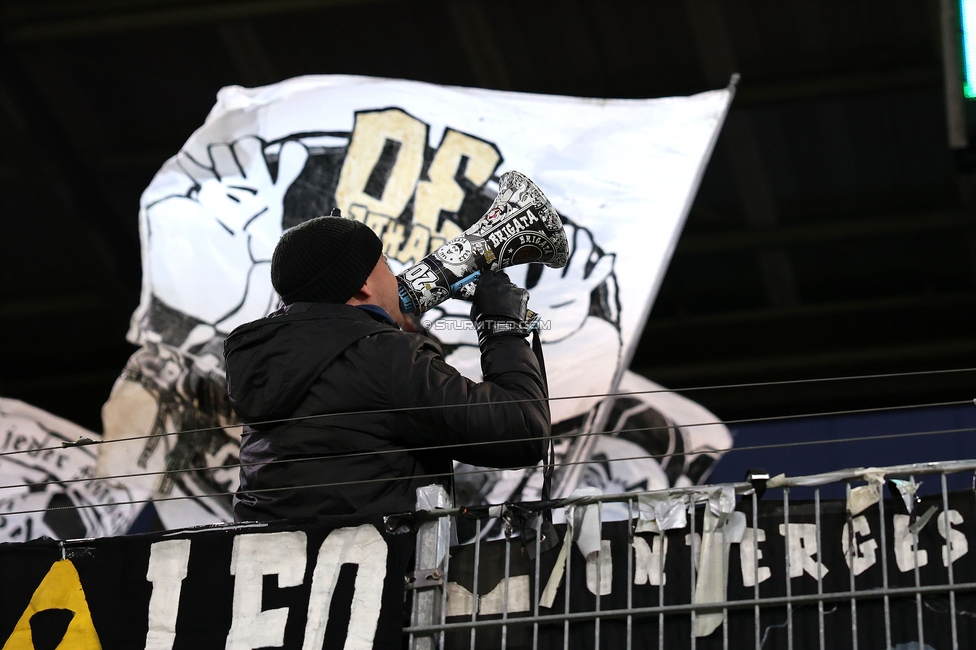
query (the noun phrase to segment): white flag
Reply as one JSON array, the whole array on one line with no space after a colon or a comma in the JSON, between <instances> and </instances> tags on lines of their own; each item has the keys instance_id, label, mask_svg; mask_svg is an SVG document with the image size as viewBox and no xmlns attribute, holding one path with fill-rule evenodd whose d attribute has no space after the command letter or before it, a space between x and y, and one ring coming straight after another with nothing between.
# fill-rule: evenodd
<instances>
[{"instance_id":1,"label":"white flag","mask_svg":"<svg viewBox=\"0 0 976 650\"><path fill-rule=\"evenodd\" d=\"M539 184L565 222L572 255L564 270L524 264L507 270L514 282L530 289L530 308L540 314L551 397L607 394L616 387L633 353L731 99L730 88L687 97L644 100L604 100L557 97L440 86L409 81L342 76L310 76L256 89L224 88L205 123L160 170L142 196L140 213L143 265L142 300L132 320L128 339L184 360L174 365L219 383L222 379L221 341L235 326L267 315L279 303L270 281L270 258L284 230L339 206L345 216L362 220L378 233L396 274L479 219L497 192L497 179L505 170L518 170ZM481 378L476 334L463 324L470 306L449 300L420 319L444 344L448 362L473 379ZM183 449L179 462L153 462L150 457L174 445L118 455L117 463L135 456L146 466L202 468L208 453L225 463L235 436L219 432ZM553 424L592 420L599 396L552 401ZM229 483L198 471L183 483L180 494L206 495ZM127 369L146 386L174 384L153 379L168 366L148 363L145 353ZM218 414L189 420L212 427L227 422L226 403L217 403ZM149 425L159 434L167 423L159 416ZM183 408L195 408L193 396L181 395ZM216 508L229 515L229 500ZM171 424L187 427L178 416ZM115 466L107 457L100 467Z\"/></svg>"}]
</instances>

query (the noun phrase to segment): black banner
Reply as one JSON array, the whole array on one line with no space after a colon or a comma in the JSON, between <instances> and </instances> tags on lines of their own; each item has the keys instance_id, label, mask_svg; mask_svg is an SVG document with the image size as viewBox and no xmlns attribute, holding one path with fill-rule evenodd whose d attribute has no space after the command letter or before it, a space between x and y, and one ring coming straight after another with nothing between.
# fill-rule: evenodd
<instances>
[{"instance_id":1,"label":"black banner","mask_svg":"<svg viewBox=\"0 0 976 650\"><path fill-rule=\"evenodd\" d=\"M337 519L301 526L253 526L98 539L62 546L53 540L0 545L0 635L5 650L70 648L74 650L118 649L177 650L265 648L374 648L378 650L400 647L403 618L403 579L416 541L412 535L387 535L381 527L368 522Z\"/></svg>"},{"instance_id":2,"label":"black banner","mask_svg":"<svg viewBox=\"0 0 976 650\"><path fill-rule=\"evenodd\" d=\"M686 605L691 602L748 601L754 598L756 576L761 600L758 633L761 648L785 648L791 631L794 649L820 648L817 575L822 592L825 647L870 649L951 648L954 629L960 648L976 647L975 563L968 547L976 531L976 500L972 491L950 494L946 510L940 495L920 499L909 514L902 499L885 500L884 528L878 503L851 517L844 501L823 501L818 518L813 502L792 501L787 516L781 499L761 500L756 528L747 498L729 515L705 515L701 506L693 522L662 534L633 531L627 522L603 523L601 550L584 557L576 542L568 549L566 572L558 572L561 544L541 555L538 582L534 564L520 540L481 543L477 588L473 576L474 545L452 548L447 587L447 622L464 623L476 606L479 621L499 619L508 608L507 648L532 647L533 628L517 620L531 615L538 599L540 615L595 611L599 592L600 628L591 617L568 623L571 648L597 647L614 649L627 646L628 622L617 610ZM49 540L0 545L0 633L3 650L52 648L107 649L394 648L403 645L404 581L416 541L412 534L388 535L377 522L334 518L316 522L206 529L66 543ZM664 648L690 647L693 629L697 629L696 648L718 648L755 648L757 633L752 603L728 609L727 628L717 619L683 610L663 614ZM633 648L658 648L659 612L632 612L629 634ZM563 648L565 628L562 621L539 623L538 648ZM501 628L479 628L476 647L499 647ZM448 633L447 647L470 647L469 629ZM960 585L951 601L948 588L950 557L953 583ZM923 597L896 590L916 587L916 570ZM919 640L918 619L922 619L924 646L912 645ZM918 548L912 548L912 529L918 532ZM507 564L510 576L507 589L502 579ZM783 600L792 597L789 617Z\"/></svg>"}]
</instances>

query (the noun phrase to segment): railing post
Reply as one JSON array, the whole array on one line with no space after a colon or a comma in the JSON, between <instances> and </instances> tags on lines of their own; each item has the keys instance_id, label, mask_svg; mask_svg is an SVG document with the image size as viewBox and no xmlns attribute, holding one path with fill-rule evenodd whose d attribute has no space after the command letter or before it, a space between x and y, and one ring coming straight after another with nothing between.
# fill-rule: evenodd
<instances>
[{"instance_id":1,"label":"railing post","mask_svg":"<svg viewBox=\"0 0 976 650\"><path fill-rule=\"evenodd\" d=\"M413 589L413 603L411 617L411 627L440 623L442 616L441 608L446 581L446 564L451 538L451 518L445 516L423 523L418 527L414 574L408 577L408 587ZM430 485L417 489L417 511L427 511L452 508L452 501L442 485ZM410 636L410 650L432 650L436 647L434 635Z\"/></svg>"}]
</instances>

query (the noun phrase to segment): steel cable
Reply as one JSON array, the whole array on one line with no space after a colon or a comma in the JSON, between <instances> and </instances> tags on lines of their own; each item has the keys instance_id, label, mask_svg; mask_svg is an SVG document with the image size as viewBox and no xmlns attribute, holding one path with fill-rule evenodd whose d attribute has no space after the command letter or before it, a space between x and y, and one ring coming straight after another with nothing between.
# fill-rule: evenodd
<instances>
[{"instance_id":1,"label":"steel cable","mask_svg":"<svg viewBox=\"0 0 976 650\"><path fill-rule=\"evenodd\" d=\"M438 409L483 407L497 405L614 397L667 393L681 393L708 390L728 389L823 382L902 377L976 371L975 367L929 371L919 371L838 377L719 385L678 389L659 389L538 398L490 401L476 404L455 404L374 409L310 415L253 422L247 425L255 427L324 418L391 413L402 413ZM87 440L83 442L63 443L58 446L0 452L0 458L7 456L68 448L136 441L184 434L201 433L239 427L243 427L245 423L230 424L101 440ZM769 419L784 419L863 412L867 412L872 409L781 416L774 416ZM879 407L878 410L966 404L971 400L892 407ZM762 419L740 421L762 421Z\"/></svg>"},{"instance_id":2,"label":"steel cable","mask_svg":"<svg viewBox=\"0 0 976 650\"><path fill-rule=\"evenodd\" d=\"M824 444L835 444L874 440L885 440L950 434L976 431L976 427L966 427L954 429L946 429L841 438L766 444L722 449L708 451L730 453L763 449L800 447ZM453 476L475 475L500 471L496 469L473 469L467 470L424 474L400 477L386 477L371 479L256 489L245 491L251 494L257 494L296 489L312 489L422 479L438 479ZM151 502L163 502L189 499L216 498L234 496L232 492L218 492L206 494L184 495L96 504L85 504L36 509L8 511L2 514L9 516L53 511L141 504ZM653 455L649 454L628 457L567 462L557 464L558 467L651 459L668 456L668 454ZM536 469L539 465L526 465L507 469L516 470ZM74 481L95 481L104 479L74 479Z\"/></svg>"},{"instance_id":3,"label":"steel cable","mask_svg":"<svg viewBox=\"0 0 976 650\"><path fill-rule=\"evenodd\" d=\"M210 467L192 467L91 477L77 479L53 480L31 483L31 487L98 480L107 481L140 477L231 469L261 465L271 465L326 460L339 460L367 456L375 456L450 449L497 444L507 444L537 440L537 438L517 438L499 441L459 443L378 450L362 450L345 453L335 453L299 458L290 458L258 463L233 463ZM600 431L585 431L551 435L551 439L573 439L599 435L647 432L677 428L689 428L722 425L748 424L799 419L895 411L922 408L968 404L968 400L942 402L824 412L732 420L685 424L675 424ZM62 446L21 450L15 453L35 453L54 449L61 450ZM701 453L725 453L731 450L747 449L742 447L724 449L704 449ZM0 485L0 490L20 488L27 484ZM669 453L639 457L655 459L668 457Z\"/></svg>"}]
</instances>

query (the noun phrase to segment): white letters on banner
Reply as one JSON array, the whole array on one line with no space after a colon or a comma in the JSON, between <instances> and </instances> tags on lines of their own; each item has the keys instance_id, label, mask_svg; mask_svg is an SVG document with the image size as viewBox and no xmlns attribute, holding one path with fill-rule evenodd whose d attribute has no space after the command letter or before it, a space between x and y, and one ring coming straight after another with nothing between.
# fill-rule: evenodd
<instances>
[{"instance_id":1,"label":"white letters on banner","mask_svg":"<svg viewBox=\"0 0 976 650\"><path fill-rule=\"evenodd\" d=\"M344 649L349 650L370 650L373 646L381 609L389 546L373 525L337 529L328 534L318 551L312 573L303 646L305 650L322 648L340 570L345 565L355 565L357 570ZM270 610L262 610L263 576L276 575L278 588L295 587L305 582L308 549L306 534L300 531L241 534L234 538L229 572L234 576L233 615L225 646L229 650L246 650L282 646L290 610L286 607ZM152 545L146 579L152 583L146 650L170 650L175 643L182 581L186 578L191 548L190 539L158 541ZM525 595L529 583L525 577Z\"/></svg>"},{"instance_id":2,"label":"white letters on banner","mask_svg":"<svg viewBox=\"0 0 976 650\"><path fill-rule=\"evenodd\" d=\"M938 517L937 522L939 533L946 540L947 544L942 550L943 565L948 567L950 560L954 562L968 553L968 541L965 535L959 531L952 528L950 524L959 524L963 523L963 516L955 509L947 511Z\"/></svg>"},{"instance_id":3,"label":"white letters on banner","mask_svg":"<svg viewBox=\"0 0 976 650\"><path fill-rule=\"evenodd\" d=\"M600 550L586 555L586 585L589 592L596 595L599 589L599 595L610 595L612 586L612 558L610 540L600 540Z\"/></svg>"},{"instance_id":4,"label":"white letters on banner","mask_svg":"<svg viewBox=\"0 0 976 650\"><path fill-rule=\"evenodd\" d=\"M354 594L345 646L345 650L368 650L372 648L380 611L388 549L385 541L373 526L361 526L356 528L339 529L330 533L320 548L312 580L303 650L317 650L322 647L329 617L329 612L340 569L345 564L357 565Z\"/></svg>"},{"instance_id":5,"label":"white letters on banner","mask_svg":"<svg viewBox=\"0 0 976 650\"><path fill-rule=\"evenodd\" d=\"M790 578L801 577L805 571L813 578L822 577L828 573L828 569L817 559L819 548L816 525L810 524L791 523L787 526L780 523L779 528L780 535L787 538Z\"/></svg>"},{"instance_id":6,"label":"white letters on banner","mask_svg":"<svg viewBox=\"0 0 976 650\"><path fill-rule=\"evenodd\" d=\"M878 543L873 539L867 539L862 542L859 538L867 538L871 533L870 525L864 515L853 518L850 524L844 524L842 535L842 546L846 562L855 576L859 575L872 566L877 562L877 553Z\"/></svg>"},{"instance_id":7,"label":"white letters on banner","mask_svg":"<svg viewBox=\"0 0 976 650\"><path fill-rule=\"evenodd\" d=\"M667 578L665 569L668 541L666 535L653 535L650 546L643 537L634 536L633 547L635 556L634 571L634 585L648 584L652 586L661 586L666 584Z\"/></svg>"},{"instance_id":8,"label":"white letters on banner","mask_svg":"<svg viewBox=\"0 0 976 650\"><path fill-rule=\"evenodd\" d=\"M226 650L248 650L267 647L277 647L282 645L289 611L287 607L262 611L263 576L276 574L278 588L297 586L303 583L307 558L306 553L306 534L301 531L272 533L239 535L234 539L230 573L235 576L232 623L226 640Z\"/></svg>"},{"instance_id":9,"label":"white letters on banner","mask_svg":"<svg viewBox=\"0 0 976 650\"><path fill-rule=\"evenodd\" d=\"M529 575L510 576L507 584L503 579L486 594L481 595L476 598L469 590L455 582L449 582L447 586L447 606L446 613L447 617L454 616L471 615L473 607L477 606L475 613L482 616L506 613L510 614L531 611L531 592Z\"/></svg>"},{"instance_id":10,"label":"white letters on banner","mask_svg":"<svg viewBox=\"0 0 976 650\"><path fill-rule=\"evenodd\" d=\"M771 577L771 569L767 566L757 566L758 561L763 558L763 551L760 544L766 541L766 531L760 528L746 528L740 545L740 562L743 586L752 588L757 582L757 576L760 584Z\"/></svg>"},{"instance_id":11,"label":"white letters on banner","mask_svg":"<svg viewBox=\"0 0 976 650\"><path fill-rule=\"evenodd\" d=\"M894 542L894 549L896 561L899 571L904 572L912 571L916 566L921 567L928 565L928 554L926 550L918 549L909 528L912 519L907 515L896 514L893 518Z\"/></svg>"},{"instance_id":12,"label":"white letters on banner","mask_svg":"<svg viewBox=\"0 0 976 650\"><path fill-rule=\"evenodd\" d=\"M156 542L151 547L149 563L146 579L152 583L152 594L150 598L148 616L148 629L145 650L171 650L176 639L176 626L183 580L186 578L191 544L190 540L181 539Z\"/></svg>"}]
</instances>

